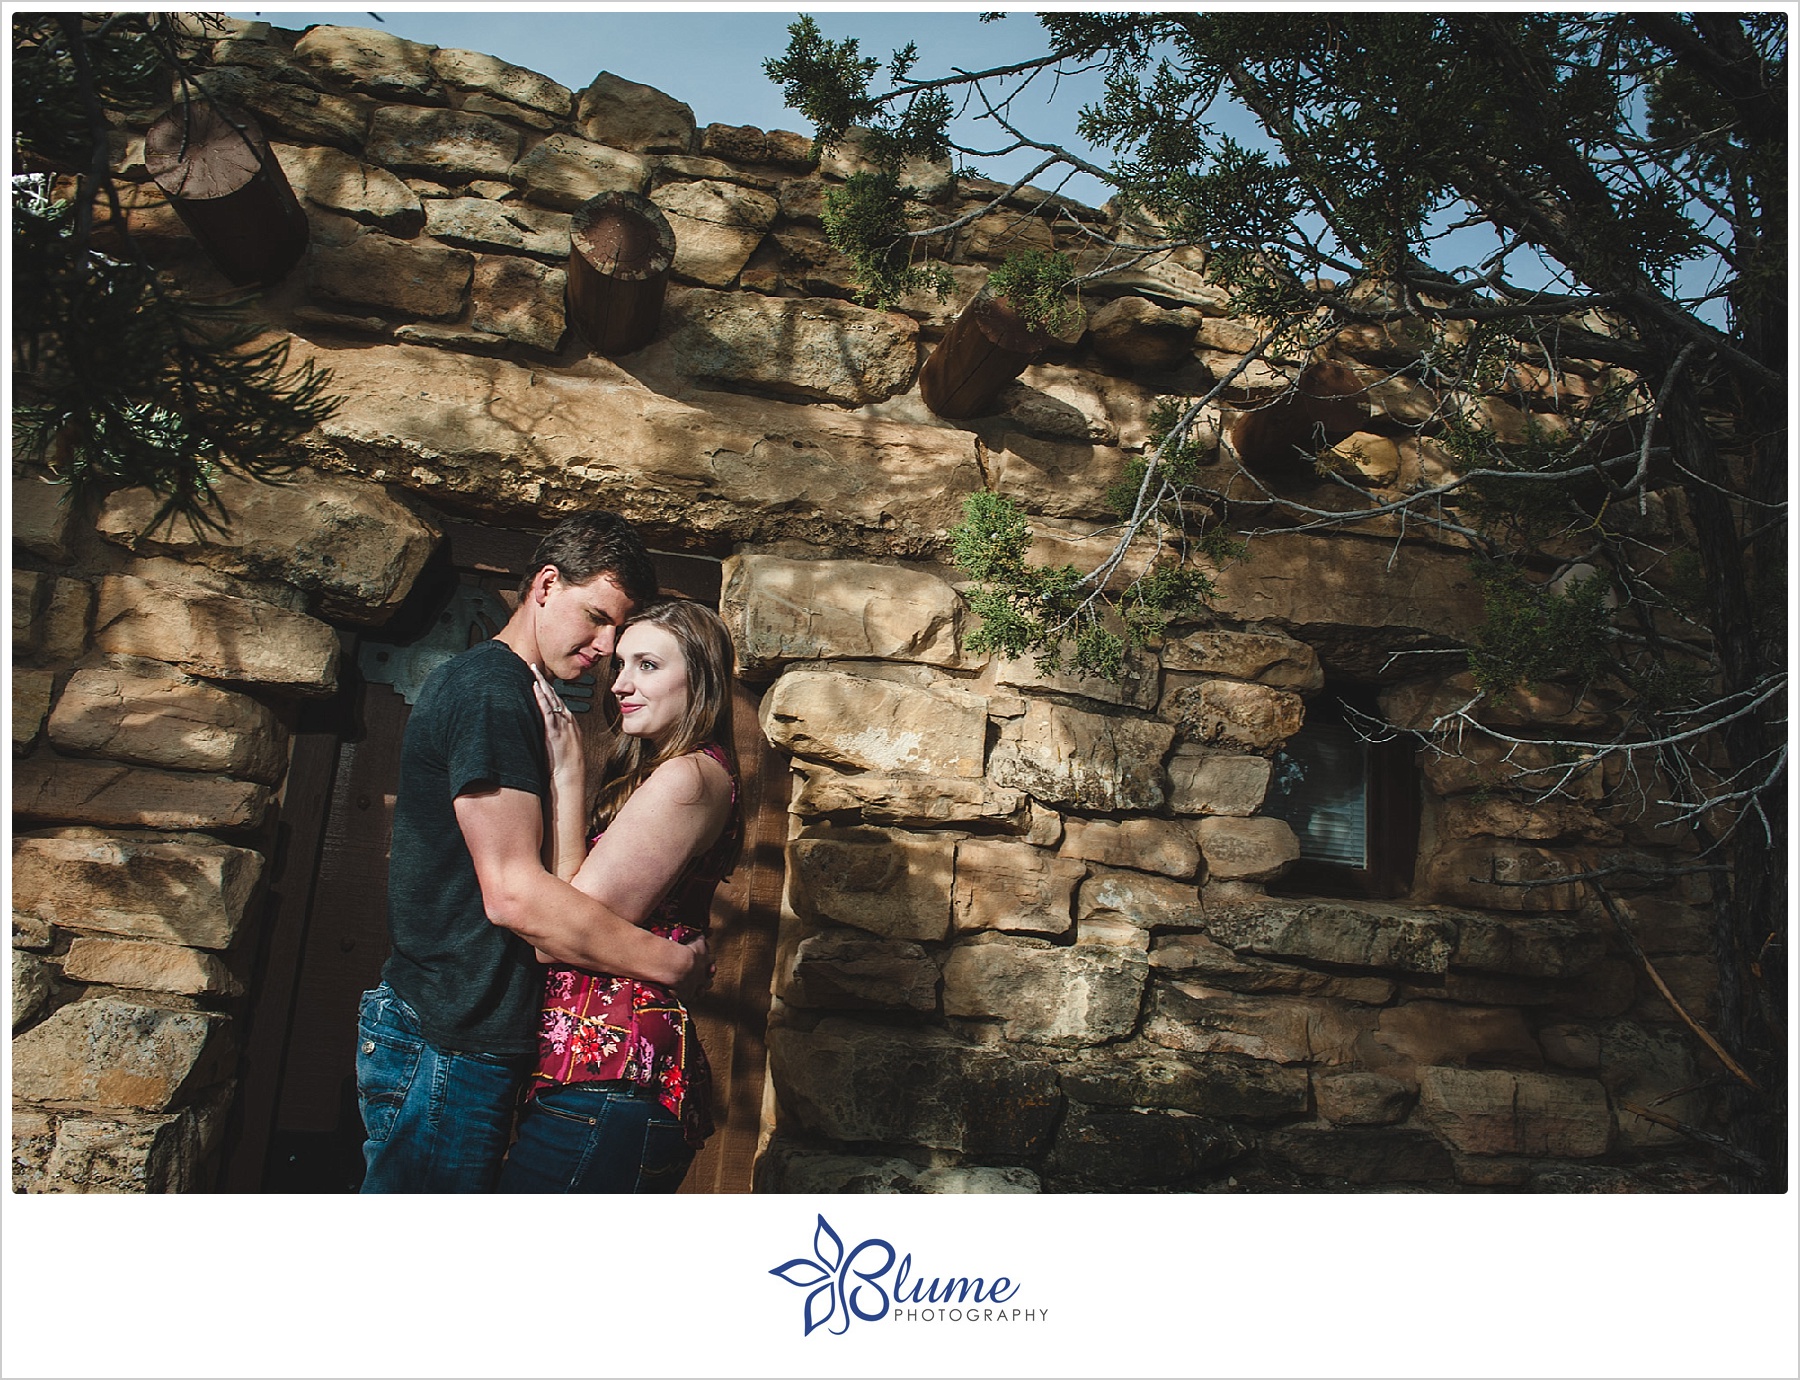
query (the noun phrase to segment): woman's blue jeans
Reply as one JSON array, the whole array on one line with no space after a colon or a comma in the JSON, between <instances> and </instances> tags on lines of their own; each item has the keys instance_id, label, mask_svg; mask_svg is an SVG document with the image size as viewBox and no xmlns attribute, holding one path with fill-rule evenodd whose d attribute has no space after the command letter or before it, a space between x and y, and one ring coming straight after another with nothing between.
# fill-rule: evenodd
<instances>
[{"instance_id":1,"label":"woman's blue jeans","mask_svg":"<svg viewBox=\"0 0 1800 1380\"><path fill-rule=\"evenodd\" d=\"M359 1106L365 1129L363 1193L479 1193L492 1191L513 1123L520 1087L533 1062L532 1055L504 1056L441 1049L422 1038L415 1010L385 982L361 996L356 1067Z\"/></svg>"},{"instance_id":2,"label":"woman's blue jeans","mask_svg":"<svg viewBox=\"0 0 1800 1380\"><path fill-rule=\"evenodd\" d=\"M518 1135L501 1172L498 1190L503 1193L673 1193L679 1186L694 1156L680 1123L651 1094L623 1081L558 1085L528 1100L520 1117Z\"/></svg>"}]
</instances>

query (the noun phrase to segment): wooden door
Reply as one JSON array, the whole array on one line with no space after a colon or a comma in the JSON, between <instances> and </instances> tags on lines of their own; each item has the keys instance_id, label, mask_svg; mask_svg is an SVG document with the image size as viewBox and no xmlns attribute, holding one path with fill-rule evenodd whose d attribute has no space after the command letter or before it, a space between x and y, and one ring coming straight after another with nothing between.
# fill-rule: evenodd
<instances>
[{"instance_id":1,"label":"wooden door","mask_svg":"<svg viewBox=\"0 0 1800 1380\"><path fill-rule=\"evenodd\" d=\"M360 1185L362 1129L356 1104L353 1061L358 997L377 982L388 952L386 870L400 744L412 691L437 660L497 631L514 603L516 584L536 545L537 535L452 525L445 551L392 626L360 640L345 660L344 687L331 704L314 707L300 726L271 873L264 943L253 973L242 1081L227 1138L220 1186L228 1191L349 1192ZM714 1068L716 1133L698 1157L683 1192L748 1192L758 1135L765 1061L764 1045L786 824L786 768L759 733L756 694L739 685L733 711L746 830L743 860L715 897L712 913L716 982L694 1008L701 1039ZM659 553L658 574L664 590L718 604L718 563Z\"/></svg>"}]
</instances>

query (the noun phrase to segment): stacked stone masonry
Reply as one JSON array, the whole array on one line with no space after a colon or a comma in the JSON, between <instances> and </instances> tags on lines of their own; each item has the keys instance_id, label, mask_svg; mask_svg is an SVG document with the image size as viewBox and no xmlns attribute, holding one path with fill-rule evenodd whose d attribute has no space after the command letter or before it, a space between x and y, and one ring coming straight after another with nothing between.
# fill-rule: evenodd
<instances>
[{"instance_id":1,"label":"stacked stone masonry","mask_svg":"<svg viewBox=\"0 0 1800 1380\"><path fill-rule=\"evenodd\" d=\"M14 1188L32 1192L208 1189L237 1079L250 976L298 711L339 684L345 647L400 607L451 516L533 528L592 504L624 511L659 548L724 559L723 606L768 739L792 761L791 834L768 1037L774 1098L756 1182L763 1191L1711 1188L1673 1131L1630 1108L1705 1125L1712 1066L1573 875L1621 850L1662 855L1690 845L1598 773L1571 774L1542 741L1616 708L1543 686L1497 711L1524 744L1507 760L1433 736L1469 686L1441 671L1481 612L1463 552L1407 534L1265 536L1219 576L1215 615L1134 656L1120 681L1070 677L976 654L946 539L966 494L988 485L1026 505L1044 561L1086 560L1105 547L1103 490L1147 444L1155 399L1201 393L1257 340L1191 250L1091 285L1086 332L1051 351L979 419L947 424L920 402L917 367L995 262L1021 243L1081 250L1071 227L1112 215L1026 190L968 227L954 252L955 298L864 309L820 225L824 191L859 168L854 138L819 164L802 135L696 123L680 101L608 73L579 93L486 55L421 46L374 30L239 23L199 49L209 91L257 115L311 223L306 258L258 307L293 355L332 369L339 411L301 444L304 483L223 482L224 533L149 528L151 499L128 491L76 512L43 472L14 470ZM1327 677L1373 686L1392 722L1417 732L1422 818L1410 890L1377 902L1286 893L1298 846L1288 825L1262 813L1274 756L1325 693ZM649 347L616 361L589 354L564 317L570 211L610 190L648 195L675 228L677 252L662 325ZM1334 357L1370 387L1369 430L1337 442L1339 463L1377 494L1433 482L1452 468L1430 419L1477 412L1501 429L1552 416L1550 387L1483 398L1437 397L1410 376L1418 335L1394 326L1340 343ZM1690 1013L1704 1021L1714 998L1703 888L1624 895L1636 938ZM145 112L113 132L135 231L175 277L203 288L221 282L143 173ZM921 197L956 211L999 189L923 164L908 172ZM1244 471L1217 407L1201 423L1222 486ZM1279 388L1307 361L1275 359L1245 373L1239 388ZM1632 538L1652 543L1681 519L1658 501ZM1288 475L1295 496L1338 502L1321 481ZM1385 421L1428 425L1396 441Z\"/></svg>"}]
</instances>

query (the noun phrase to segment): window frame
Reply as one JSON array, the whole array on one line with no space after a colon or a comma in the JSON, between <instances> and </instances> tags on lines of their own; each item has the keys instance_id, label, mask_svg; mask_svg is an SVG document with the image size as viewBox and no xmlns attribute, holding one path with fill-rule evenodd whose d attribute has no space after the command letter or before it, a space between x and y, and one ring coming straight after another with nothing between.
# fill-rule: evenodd
<instances>
[{"instance_id":1,"label":"window frame","mask_svg":"<svg viewBox=\"0 0 1800 1380\"><path fill-rule=\"evenodd\" d=\"M1272 894L1324 896L1364 899L1392 899L1406 895L1412 888L1417 857L1422 804L1416 742L1411 734L1396 731L1385 741L1365 739L1365 867L1301 857L1268 887ZM1306 705L1306 722L1343 723L1355 729L1357 718L1382 722L1373 691L1353 684L1330 682Z\"/></svg>"}]
</instances>

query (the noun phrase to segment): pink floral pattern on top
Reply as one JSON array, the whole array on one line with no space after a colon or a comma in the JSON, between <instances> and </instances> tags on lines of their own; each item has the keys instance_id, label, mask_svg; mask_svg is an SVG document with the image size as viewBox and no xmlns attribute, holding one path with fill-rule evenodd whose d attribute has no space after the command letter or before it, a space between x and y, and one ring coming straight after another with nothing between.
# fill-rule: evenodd
<instances>
[{"instance_id":1,"label":"pink floral pattern on top","mask_svg":"<svg viewBox=\"0 0 1800 1380\"><path fill-rule=\"evenodd\" d=\"M554 964L547 969L538 1036L538 1062L527 1090L528 1096L553 1084L623 1080L654 1091L661 1105L682 1122L688 1142L698 1147L712 1132L711 1072L688 1010L672 991L660 985ZM740 825L736 812L737 783L732 779L733 817L724 834L706 853L690 861L646 925L654 933L681 943L705 934L708 907ZM730 769L723 751L710 743L699 749Z\"/></svg>"}]
</instances>

